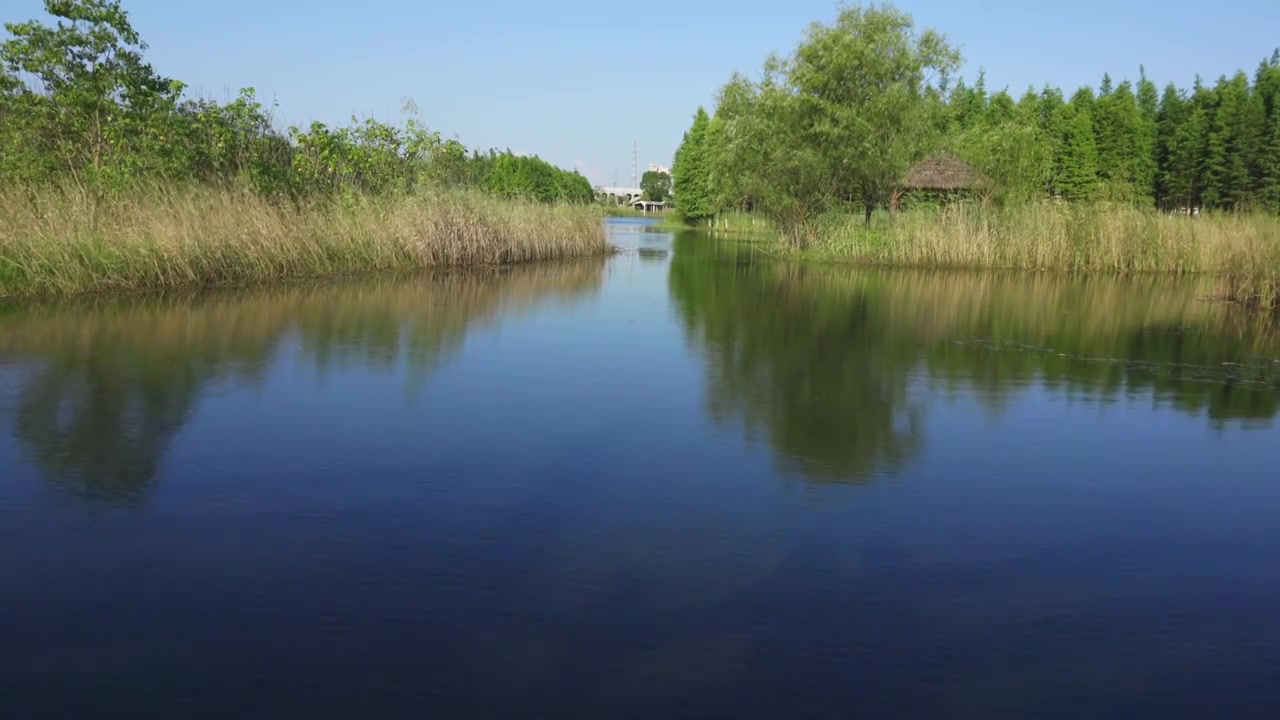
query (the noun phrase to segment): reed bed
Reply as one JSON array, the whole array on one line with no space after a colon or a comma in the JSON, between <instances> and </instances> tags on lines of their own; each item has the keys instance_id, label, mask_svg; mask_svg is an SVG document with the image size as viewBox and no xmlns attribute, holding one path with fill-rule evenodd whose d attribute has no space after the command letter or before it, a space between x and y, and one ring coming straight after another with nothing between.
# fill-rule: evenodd
<instances>
[{"instance_id":1,"label":"reed bed","mask_svg":"<svg viewBox=\"0 0 1280 720\"><path fill-rule=\"evenodd\" d=\"M1212 214L1196 218L1170 216L1130 206L1077 206L1046 202L998 210L985 210L962 203L937 212L913 211L886 219L869 231L852 217L832 222L825 238L804 253L819 259L916 268L1053 270L1086 273L1136 274L1153 273L1212 275L1220 277L1223 297L1273 305L1280 296L1280 217L1265 215Z\"/></svg>"},{"instance_id":2,"label":"reed bed","mask_svg":"<svg viewBox=\"0 0 1280 720\"><path fill-rule=\"evenodd\" d=\"M76 193L18 188L0 190L0 297L51 296L249 284L291 279L459 265L485 266L606 254L609 250L599 208L502 200L470 192L444 192L385 198L350 196L298 205L275 203L251 194L206 189L152 190L91 201Z\"/></svg>"}]
</instances>

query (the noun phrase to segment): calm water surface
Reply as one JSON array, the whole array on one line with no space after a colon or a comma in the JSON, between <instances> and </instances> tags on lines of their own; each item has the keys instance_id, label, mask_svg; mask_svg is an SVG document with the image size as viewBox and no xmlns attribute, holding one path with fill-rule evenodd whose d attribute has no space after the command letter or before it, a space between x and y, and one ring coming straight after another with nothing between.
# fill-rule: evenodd
<instances>
[{"instance_id":1,"label":"calm water surface","mask_svg":"<svg viewBox=\"0 0 1280 720\"><path fill-rule=\"evenodd\" d=\"M1166 281L860 271L772 262L761 246L652 232L638 223L615 222L610 231L626 252L610 260L164 298L0 310L0 716L5 718L348 717L1269 717L1280 704L1280 331L1203 298L1213 287Z\"/></svg>"}]
</instances>

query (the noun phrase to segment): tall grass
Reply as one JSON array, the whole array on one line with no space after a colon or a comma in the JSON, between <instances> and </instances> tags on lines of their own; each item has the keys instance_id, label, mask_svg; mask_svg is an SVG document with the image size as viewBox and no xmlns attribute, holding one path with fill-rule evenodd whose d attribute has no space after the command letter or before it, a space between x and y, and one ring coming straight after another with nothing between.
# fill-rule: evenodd
<instances>
[{"instance_id":1,"label":"tall grass","mask_svg":"<svg viewBox=\"0 0 1280 720\"><path fill-rule=\"evenodd\" d=\"M743 233L747 234L760 233L777 233L776 224L759 214L737 211L730 211L719 214L707 221L706 228L716 233Z\"/></svg>"},{"instance_id":2,"label":"tall grass","mask_svg":"<svg viewBox=\"0 0 1280 720\"><path fill-rule=\"evenodd\" d=\"M251 194L205 189L155 189L90 202L77 194L48 189L0 189L0 298L246 284L298 278L453 265L492 265L603 254L608 251L600 210L592 206L550 205L496 199L476 193L458 191L385 198L359 196L313 202L302 206L280 205Z\"/></svg>"},{"instance_id":3,"label":"tall grass","mask_svg":"<svg viewBox=\"0 0 1280 720\"><path fill-rule=\"evenodd\" d=\"M1188 219L1128 206L1081 206L1051 203L1039 203L987 211L964 203L937 211L913 211L884 219L868 232L859 219L848 217L833 221L823 240L805 252L816 258L869 264L925 268L970 268L1038 270L1126 274L1140 273L1209 274L1224 278L1224 293L1234 299L1274 302L1280 293L1280 216L1220 214Z\"/></svg>"}]
</instances>

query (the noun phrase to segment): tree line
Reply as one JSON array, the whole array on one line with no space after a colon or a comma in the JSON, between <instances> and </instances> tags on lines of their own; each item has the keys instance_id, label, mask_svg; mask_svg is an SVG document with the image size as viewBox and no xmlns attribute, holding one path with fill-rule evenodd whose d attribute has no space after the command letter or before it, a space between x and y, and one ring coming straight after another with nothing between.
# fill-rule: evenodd
<instances>
[{"instance_id":1,"label":"tree line","mask_svg":"<svg viewBox=\"0 0 1280 720\"><path fill-rule=\"evenodd\" d=\"M889 5L841 8L833 25L812 24L792 55L768 57L758 80L736 73L719 92L713 114L700 107L675 156L674 186L678 207L687 219L700 222L728 210L750 208L769 216L798 244L813 238L822 214L848 204L863 209L869 222L873 209L896 203L909 170L922 159L947 152L966 162L975 177L971 190L985 202L1003 203L1053 197L1073 201L1114 201L1166 208L1280 212L1280 51L1263 61L1252 76L1241 72L1208 85L1198 79L1189 91L1170 84L1161 92L1142 70L1136 83L1104 77L1098 90L1085 86L1068 97L1058 88L1029 89L1017 100L1006 90L988 92L981 74L973 84L953 80L962 58L946 37L932 29L917 30L911 16Z\"/></svg>"},{"instance_id":2,"label":"tree line","mask_svg":"<svg viewBox=\"0 0 1280 720\"><path fill-rule=\"evenodd\" d=\"M467 187L502 196L548 201L590 202L595 193L581 174L559 168L538 158L498 150L474 151L425 127L410 102L404 125L353 119L349 127L333 127L317 122L303 128L276 129L271 112L249 88L225 103L186 97L186 84L160 75L144 58L145 46L118 0L45 0L45 10L56 20L52 26L38 20L4 24L10 36L0 44L0 185L64 184L83 192L98 193L134 187L141 183L197 183L294 198L350 192L403 193L431 187Z\"/></svg>"}]
</instances>

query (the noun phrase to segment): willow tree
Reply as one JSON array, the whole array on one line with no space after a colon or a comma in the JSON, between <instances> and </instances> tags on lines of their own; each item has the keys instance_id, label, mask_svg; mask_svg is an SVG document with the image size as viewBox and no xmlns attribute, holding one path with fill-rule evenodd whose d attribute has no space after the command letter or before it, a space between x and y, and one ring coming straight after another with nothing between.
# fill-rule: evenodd
<instances>
[{"instance_id":1,"label":"willow tree","mask_svg":"<svg viewBox=\"0 0 1280 720\"><path fill-rule=\"evenodd\" d=\"M733 199L751 199L754 209L772 220L793 246L802 247L816 239L819 219L837 196L838 188L827 149L817 142L810 120L805 116L806 108L781 76L781 60L771 57L761 81L755 83L738 74L721 90L716 113L717 121L721 123L712 146L715 183L720 201L726 205Z\"/></svg>"},{"instance_id":2,"label":"willow tree","mask_svg":"<svg viewBox=\"0 0 1280 720\"><path fill-rule=\"evenodd\" d=\"M813 238L818 217L834 203L845 200L861 202L868 224L875 208L887 200L910 166L930 151L935 140L931 100L940 90L935 81L958 68L960 57L943 35L929 29L917 33L911 16L889 5L841 8L833 25L813 24L792 56L768 58L761 81L754 82L738 75L722 92L716 119L724 119L724 145L718 175L749 188L757 209L777 222L793 244L803 245Z\"/></svg>"},{"instance_id":3,"label":"willow tree","mask_svg":"<svg viewBox=\"0 0 1280 720\"><path fill-rule=\"evenodd\" d=\"M993 114L983 121L957 135L952 142L954 153L976 170L985 181L976 190L984 206L992 202L1002 205L1029 201L1044 193L1052 174L1054 155L1054 144L1035 118L1022 119Z\"/></svg>"}]
</instances>

